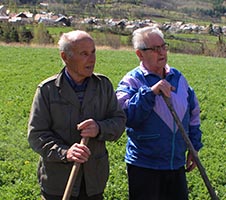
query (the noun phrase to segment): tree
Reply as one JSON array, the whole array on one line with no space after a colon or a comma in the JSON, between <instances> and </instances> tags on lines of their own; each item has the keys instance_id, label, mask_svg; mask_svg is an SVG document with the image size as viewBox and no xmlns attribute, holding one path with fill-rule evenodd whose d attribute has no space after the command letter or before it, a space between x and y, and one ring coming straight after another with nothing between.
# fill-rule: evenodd
<instances>
[{"instance_id":1,"label":"tree","mask_svg":"<svg viewBox=\"0 0 226 200\"><path fill-rule=\"evenodd\" d=\"M30 30L28 30L25 26L21 26L23 27L20 27L19 32L19 41L21 42L30 43L31 39L32 41L33 36Z\"/></svg>"},{"instance_id":2,"label":"tree","mask_svg":"<svg viewBox=\"0 0 226 200\"><path fill-rule=\"evenodd\" d=\"M19 37L18 32L16 28L12 26L10 32L9 31L9 36L10 42L19 42Z\"/></svg>"},{"instance_id":3,"label":"tree","mask_svg":"<svg viewBox=\"0 0 226 200\"><path fill-rule=\"evenodd\" d=\"M50 44L54 43L54 39L52 37L49 33L44 24L43 23L39 23L37 27L34 28L34 35L33 42L39 44Z\"/></svg>"}]
</instances>

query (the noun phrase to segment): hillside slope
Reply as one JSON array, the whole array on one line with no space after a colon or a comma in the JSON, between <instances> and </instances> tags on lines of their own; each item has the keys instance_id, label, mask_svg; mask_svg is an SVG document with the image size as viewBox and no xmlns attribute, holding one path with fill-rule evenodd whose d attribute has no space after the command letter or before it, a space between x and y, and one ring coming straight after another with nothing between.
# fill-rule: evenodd
<instances>
[{"instance_id":1,"label":"hillside slope","mask_svg":"<svg viewBox=\"0 0 226 200\"><path fill-rule=\"evenodd\" d=\"M4 0L1 2L6 5L11 10L28 8L29 10L40 11L52 11L56 13L61 13L74 16L80 17L95 16L93 17L104 18L108 17L117 18L129 18L127 19L136 18L144 18L152 15L157 16L171 18L175 20L173 16L180 18L185 18L185 20L192 19L208 20L220 22L222 16L225 16L226 10L226 1L222 0L107 0L109 1L103 0L49 0L44 4L40 4L40 0L19 0L13 3L7 3L10 1Z\"/></svg>"}]
</instances>

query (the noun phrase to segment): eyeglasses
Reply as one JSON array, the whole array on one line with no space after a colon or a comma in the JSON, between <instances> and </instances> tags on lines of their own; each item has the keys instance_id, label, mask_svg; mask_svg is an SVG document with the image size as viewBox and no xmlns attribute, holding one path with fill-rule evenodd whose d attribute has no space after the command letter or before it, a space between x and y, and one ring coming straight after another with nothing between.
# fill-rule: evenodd
<instances>
[{"instance_id":1,"label":"eyeglasses","mask_svg":"<svg viewBox=\"0 0 226 200\"><path fill-rule=\"evenodd\" d=\"M160 50L168 50L169 44L167 43L165 43L160 46L155 46L153 47L140 49L140 50L145 51L150 50L154 52L159 53L162 51Z\"/></svg>"}]
</instances>

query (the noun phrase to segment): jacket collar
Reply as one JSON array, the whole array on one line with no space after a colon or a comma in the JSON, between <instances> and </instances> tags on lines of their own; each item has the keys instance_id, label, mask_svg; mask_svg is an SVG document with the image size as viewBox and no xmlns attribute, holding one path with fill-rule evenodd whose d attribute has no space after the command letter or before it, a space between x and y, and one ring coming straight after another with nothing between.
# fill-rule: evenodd
<instances>
[{"instance_id":1,"label":"jacket collar","mask_svg":"<svg viewBox=\"0 0 226 200\"><path fill-rule=\"evenodd\" d=\"M77 106L80 105L79 99L71 86L68 81L67 81L65 76L64 73L65 68L63 68L59 74L58 74L56 79L55 82L56 87L58 87L60 95L65 99L71 103ZM101 78L96 75L97 74L92 74L92 75L89 80L85 91L84 98L82 105L86 105L90 103L97 94L97 85Z\"/></svg>"}]
</instances>

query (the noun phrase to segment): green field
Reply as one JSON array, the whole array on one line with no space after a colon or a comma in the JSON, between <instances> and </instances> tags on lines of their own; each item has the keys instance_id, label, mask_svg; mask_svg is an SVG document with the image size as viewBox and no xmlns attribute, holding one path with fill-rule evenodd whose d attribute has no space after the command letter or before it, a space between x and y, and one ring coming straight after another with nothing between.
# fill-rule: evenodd
<instances>
[{"instance_id":1,"label":"green field","mask_svg":"<svg viewBox=\"0 0 226 200\"><path fill-rule=\"evenodd\" d=\"M39 187L37 182L36 171L38 156L29 147L27 140L27 123L32 100L37 84L44 79L55 73L59 72L62 67L62 65L57 48L25 47L0 46L0 125L0 200L34 200L39 199ZM177 68L184 73L190 84L195 90L201 105L201 114L203 137L203 142L204 146L199 155L201 161L212 184L221 200L226 199L226 101L226 58L219 58L169 53L169 64ZM105 192L105 200L128 200L126 170L124 158L126 139L125 133L117 143L107 143L110 157L111 174ZM139 62L133 51L111 50L97 50L97 57L96 72L105 74L110 78L116 88L119 81L126 72L137 66ZM210 199L208 192L198 170L197 169L187 175L190 194L189 195L191 200L206 200Z\"/></svg>"}]
</instances>

